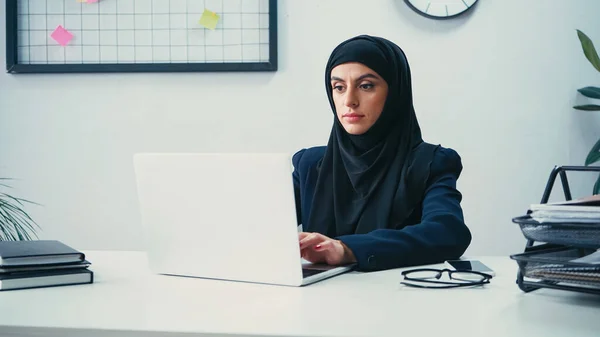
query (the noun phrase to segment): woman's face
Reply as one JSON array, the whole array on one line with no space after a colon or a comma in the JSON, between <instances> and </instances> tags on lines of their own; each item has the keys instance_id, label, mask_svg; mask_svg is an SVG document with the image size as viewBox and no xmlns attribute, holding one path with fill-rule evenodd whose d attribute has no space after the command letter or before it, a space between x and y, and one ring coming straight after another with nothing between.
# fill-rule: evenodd
<instances>
[{"instance_id":1,"label":"woman's face","mask_svg":"<svg viewBox=\"0 0 600 337\"><path fill-rule=\"evenodd\" d=\"M374 71L361 63L352 63L341 64L332 69L331 74L331 78L332 96L335 104L337 117L346 131L350 134L355 135L359 135L364 133L374 124L381 114L387 97L388 90L388 86L385 80Z\"/></svg>"}]
</instances>

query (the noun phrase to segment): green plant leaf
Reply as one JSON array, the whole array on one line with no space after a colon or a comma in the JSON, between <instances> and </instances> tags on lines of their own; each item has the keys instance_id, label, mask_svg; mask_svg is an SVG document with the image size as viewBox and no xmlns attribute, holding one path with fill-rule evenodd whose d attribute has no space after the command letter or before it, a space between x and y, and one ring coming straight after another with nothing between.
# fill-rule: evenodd
<instances>
[{"instance_id":1,"label":"green plant leaf","mask_svg":"<svg viewBox=\"0 0 600 337\"><path fill-rule=\"evenodd\" d=\"M599 58L593 43L589 37L579 30L577 32L584 54L589 61L596 69L596 70L600 71L600 58Z\"/></svg>"},{"instance_id":2,"label":"green plant leaf","mask_svg":"<svg viewBox=\"0 0 600 337\"><path fill-rule=\"evenodd\" d=\"M600 139L599 139L589 152L585 161L585 165L587 166L592 164L600 160Z\"/></svg>"},{"instance_id":3,"label":"green plant leaf","mask_svg":"<svg viewBox=\"0 0 600 337\"><path fill-rule=\"evenodd\" d=\"M594 195L599 194L600 194L600 174L594 186L593 193Z\"/></svg>"},{"instance_id":4,"label":"green plant leaf","mask_svg":"<svg viewBox=\"0 0 600 337\"><path fill-rule=\"evenodd\" d=\"M0 192L0 198L4 197L12 200L19 204L20 206L24 206L23 203L23 202L31 204L34 204L39 206L40 204L25 199L13 197L13 196L3 193Z\"/></svg>"},{"instance_id":5,"label":"green plant leaf","mask_svg":"<svg viewBox=\"0 0 600 337\"><path fill-rule=\"evenodd\" d=\"M582 105L574 106L573 108L578 110L591 111L600 111L600 105L597 105L589 104L587 105Z\"/></svg>"},{"instance_id":6,"label":"green plant leaf","mask_svg":"<svg viewBox=\"0 0 600 337\"><path fill-rule=\"evenodd\" d=\"M7 240L32 240L33 236L37 237L36 232L36 227L39 228L39 226L27 213L24 209L25 203L35 204L37 203L31 201L12 196L6 193L0 192L0 241ZM0 178L0 186L8 188L12 187L4 183L4 181L14 180L9 178Z\"/></svg>"},{"instance_id":7,"label":"green plant leaf","mask_svg":"<svg viewBox=\"0 0 600 337\"><path fill-rule=\"evenodd\" d=\"M11 227L14 227L12 221L10 217L6 216L2 209L0 207L0 231L2 232L3 236L4 237L0 236L0 239L5 240L15 240L15 238L13 234L12 235Z\"/></svg>"},{"instance_id":8,"label":"green plant leaf","mask_svg":"<svg viewBox=\"0 0 600 337\"><path fill-rule=\"evenodd\" d=\"M19 200L19 199L9 195L2 193L0 193L0 197L11 199L6 202L9 203L10 201L11 200L17 203L21 206L23 206L23 205Z\"/></svg>"},{"instance_id":9,"label":"green plant leaf","mask_svg":"<svg viewBox=\"0 0 600 337\"><path fill-rule=\"evenodd\" d=\"M0 225L3 227L2 230L7 238L7 239L12 240L22 239L24 236L29 238L28 232L30 231L34 233L31 225L26 222L24 222L20 219L16 218L14 215L7 212L0 213L1 217L5 219Z\"/></svg>"},{"instance_id":10,"label":"green plant leaf","mask_svg":"<svg viewBox=\"0 0 600 337\"><path fill-rule=\"evenodd\" d=\"M14 221L21 227L26 227L32 231L36 231L35 230L32 224L35 224L37 227L37 223L23 210L16 206L6 202L0 201L0 205L4 210L6 214L10 214L13 219L17 219L19 221Z\"/></svg>"},{"instance_id":11,"label":"green plant leaf","mask_svg":"<svg viewBox=\"0 0 600 337\"><path fill-rule=\"evenodd\" d=\"M583 95L587 97L596 99L600 99L600 88L596 87L588 86L577 90Z\"/></svg>"},{"instance_id":12,"label":"green plant leaf","mask_svg":"<svg viewBox=\"0 0 600 337\"><path fill-rule=\"evenodd\" d=\"M25 211L16 205L11 203L11 201L17 198L5 199L0 198L0 232L4 235L0 235L0 240L30 240L31 236L30 233L36 236L34 225L38 226Z\"/></svg>"}]
</instances>

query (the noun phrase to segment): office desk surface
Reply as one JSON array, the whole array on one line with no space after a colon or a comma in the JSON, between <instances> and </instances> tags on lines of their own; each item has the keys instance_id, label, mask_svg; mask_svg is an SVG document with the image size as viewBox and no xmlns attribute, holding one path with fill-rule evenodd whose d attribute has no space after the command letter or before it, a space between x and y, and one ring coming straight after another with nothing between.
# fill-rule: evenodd
<instances>
[{"instance_id":1,"label":"office desk surface","mask_svg":"<svg viewBox=\"0 0 600 337\"><path fill-rule=\"evenodd\" d=\"M525 294L515 284L517 265L507 257L479 257L496 271L497 275L485 288L431 290L408 288L400 284L400 270L366 273L353 272L300 288L156 275L150 274L145 254L141 252L86 251L86 256L92 263L91 269L95 272L95 284L0 292L0 336L214 336L222 334L241 336L466 336L546 336L600 336L600 296L545 289Z\"/></svg>"}]
</instances>

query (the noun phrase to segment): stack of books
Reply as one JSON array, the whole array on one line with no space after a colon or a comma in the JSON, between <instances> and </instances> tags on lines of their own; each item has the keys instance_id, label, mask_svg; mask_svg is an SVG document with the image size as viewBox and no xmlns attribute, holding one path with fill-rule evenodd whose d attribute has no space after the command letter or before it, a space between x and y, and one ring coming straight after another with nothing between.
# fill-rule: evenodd
<instances>
[{"instance_id":1,"label":"stack of books","mask_svg":"<svg viewBox=\"0 0 600 337\"><path fill-rule=\"evenodd\" d=\"M71 285L93 283L93 272L87 268L92 264L85 259L85 254L59 241L53 240L34 240L32 241L0 241L0 291L22 289Z\"/></svg>"}]
</instances>

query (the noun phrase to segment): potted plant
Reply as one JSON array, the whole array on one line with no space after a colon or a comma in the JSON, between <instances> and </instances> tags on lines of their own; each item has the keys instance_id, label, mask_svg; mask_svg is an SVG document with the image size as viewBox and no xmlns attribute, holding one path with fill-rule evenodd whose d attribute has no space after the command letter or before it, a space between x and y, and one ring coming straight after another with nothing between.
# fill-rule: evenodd
<instances>
[{"instance_id":1,"label":"potted plant","mask_svg":"<svg viewBox=\"0 0 600 337\"><path fill-rule=\"evenodd\" d=\"M34 203L27 200L12 196L1 190L5 188L10 188L10 186L4 183L8 180L8 178L0 178L0 241L12 241L31 240L34 235L37 239L36 228L40 228L31 217L27 213L24 209L24 203Z\"/></svg>"},{"instance_id":2,"label":"potted plant","mask_svg":"<svg viewBox=\"0 0 600 337\"><path fill-rule=\"evenodd\" d=\"M600 72L600 60L593 43L589 37L579 30L576 30L585 56L595 69ZM586 157L585 164L587 166L600 161L600 138L591 149ZM600 99L600 87L588 86L577 90L584 96L594 99ZM574 109L588 111L600 111L600 105L592 104L587 104L583 105L577 105L573 107ZM593 188L593 194L600 194L600 176L599 176Z\"/></svg>"}]
</instances>

